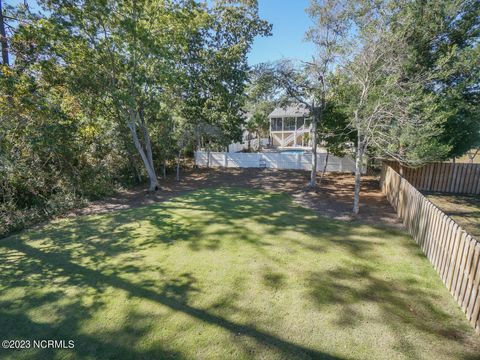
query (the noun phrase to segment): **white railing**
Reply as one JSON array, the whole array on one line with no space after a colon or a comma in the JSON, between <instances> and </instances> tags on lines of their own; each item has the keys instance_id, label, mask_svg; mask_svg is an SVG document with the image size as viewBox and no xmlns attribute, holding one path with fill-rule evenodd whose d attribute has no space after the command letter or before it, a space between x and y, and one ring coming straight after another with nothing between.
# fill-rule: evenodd
<instances>
[{"instance_id":1,"label":"white railing","mask_svg":"<svg viewBox=\"0 0 480 360\"><path fill-rule=\"evenodd\" d=\"M293 143L297 135L296 133L292 133L286 138L282 141L282 147L287 147L289 143Z\"/></svg>"},{"instance_id":2,"label":"white railing","mask_svg":"<svg viewBox=\"0 0 480 360\"><path fill-rule=\"evenodd\" d=\"M295 139L300 135L302 135L305 133L310 132L310 128L308 127L306 128L303 124L301 127L297 129L286 138L281 141L282 147L287 147L290 143L294 143Z\"/></svg>"}]
</instances>

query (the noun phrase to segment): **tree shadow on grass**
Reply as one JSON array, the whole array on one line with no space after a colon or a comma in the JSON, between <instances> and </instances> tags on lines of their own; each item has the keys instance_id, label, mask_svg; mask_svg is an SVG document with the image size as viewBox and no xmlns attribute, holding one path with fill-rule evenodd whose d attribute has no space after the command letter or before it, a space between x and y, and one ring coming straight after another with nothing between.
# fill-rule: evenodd
<instances>
[{"instance_id":1,"label":"tree shadow on grass","mask_svg":"<svg viewBox=\"0 0 480 360\"><path fill-rule=\"evenodd\" d=\"M414 278L397 278L393 281L386 278L372 265L361 263L353 259L327 271L310 273L308 280L311 298L321 308L332 306L341 309L335 322L335 326L346 328L354 328L366 322L387 325L395 335L397 340L396 350L408 357L420 358L418 350L405 331L411 328L425 334L431 334L441 339L463 342L467 341L465 337L468 327L457 322L453 322L450 314L431 301L437 297L434 292L425 287ZM370 315L361 311L362 305L373 304L380 310L380 314Z\"/></svg>"},{"instance_id":2,"label":"tree shadow on grass","mask_svg":"<svg viewBox=\"0 0 480 360\"><path fill-rule=\"evenodd\" d=\"M185 243L191 251L219 251L228 242L250 247L276 265L263 267L262 282L267 289L281 292L288 280L289 273L282 268L283 263L270 252L271 241L254 230L245 229L248 224L260 224L272 239L293 233L284 244L290 253L308 251L316 256L338 249L350 256L351 263L336 261L337 266L326 270L308 273L306 279L311 297L320 309L325 306L338 306L337 327L354 327L363 320L355 305L367 302L376 303L398 337L400 352L411 353L416 351L402 333L402 325L411 326L424 333L447 339L461 338L462 334L453 327L445 326L449 317L432 302L432 293L415 286L412 279L392 282L378 276L375 265L385 247L385 242L376 240L389 235L398 236L397 232L324 219L306 209L293 205L291 198L283 194L267 193L254 190L220 188L200 191L181 196L171 201L103 216L85 217L52 225L47 229L0 241L0 290L30 289L31 293L0 303L0 333L3 338L27 338L40 333L43 338L64 338L67 333L80 342L73 351L80 356L91 355L104 358L183 358L182 349L169 349L164 346L151 347L147 352L135 346L150 330L143 314L131 313L124 328L108 333L107 338L87 335L80 329L102 308L104 299L110 289L122 290L131 298L149 300L209 325L221 328L235 336L247 338L288 358L333 359L337 357L287 340L251 325L228 320L229 315L246 311L232 304L237 292L226 294L209 308L202 309L191 305L191 296L211 289L199 287L196 275L187 271L172 277L161 265L143 262L143 257L152 248ZM29 312L51 303L58 303L58 320L53 325L30 321ZM43 294L35 291L53 283L90 296L90 303L86 304L76 297L58 290ZM412 240L401 243L410 256L419 256L419 250ZM162 275L162 279L138 276L149 272ZM49 357L51 350L39 350L37 355ZM219 227L210 231L212 223ZM125 337L126 330L134 335ZM245 343L246 352L251 344ZM305 236L309 241L303 240L299 235Z\"/></svg>"},{"instance_id":3,"label":"tree shadow on grass","mask_svg":"<svg viewBox=\"0 0 480 360\"><path fill-rule=\"evenodd\" d=\"M337 357L304 347L282 339L249 325L238 324L227 319L204 310L189 305L187 301L189 292L194 288L194 279L189 273L182 276L187 281L174 280L163 285L160 291L156 291L147 287L142 287L116 276L106 275L66 260L62 253L50 252L46 253L22 242L4 241L2 247L23 253L30 259L39 260L44 266L44 271L51 269L56 270L56 276L65 276L69 278L70 285L81 287L99 288L111 287L126 291L131 297L146 299L156 302L173 310L187 315L206 323L223 328L233 334L245 336L254 340L259 343L272 348L287 356L294 356L298 358L331 359L340 359ZM114 354L120 358L136 358L141 357L148 358L148 354L136 353L121 347L117 348L78 333L78 327L82 321L87 320L91 309L79 308L77 303L61 309L66 320L60 325L65 332L61 332L76 338L80 344L84 344L87 348L91 348L103 358L108 358ZM64 335L58 333L60 329L47 325L33 323L23 314L11 314L7 312L2 314L2 322L6 321L1 328L12 338L29 338L34 334L46 336L64 339ZM177 354L157 349L153 352L167 358L177 358ZM77 346L74 350L78 355L82 355L83 346ZM43 356L50 354L53 350L46 350L34 355ZM24 262L23 266L28 266L28 261ZM141 337L142 330L136 335ZM42 302L41 298L34 300ZM35 307L40 304L30 304ZM101 306L97 302L96 306Z\"/></svg>"},{"instance_id":4,"label":"tree shadow on grass","mask_svg":"<svg viewBox=\"0 0 480 360\"><path fill-rule=\"evenodd\" d=\"M31 348L27 350L10 350L0 349L0 358L9 357L13 359L21 358L30 359L51 359L62 358L72 353L79 357L85 358L110 359L181 359L185 358L180 352L163 348L162 346L156 345L145 351L136 350L131 342L122 341L118 338L129 332L128 339L136 338L141 339L146 334L148 329L143 329L138 327L132 328L132 324L139 323L141 319L130 316L131 324L118 333L109 334L111 339L106 342L105 335L100 338L80 332L79 327L88 315L88 309L83 308L77 303L73 303L67 307L63 306L62 311L67 315L73 315L74 317L57 324L53 325L46 323L33 322L26 313L11 313L4 309L0 310L3 338L32 340L56 340L68 342L70 340L74 340L74 348L70 350L62 350L50 348ZM80 311L83 315L81 321L74 316ZM133 331L136 337L130 336Z\"/></svg>"}]
</instances>

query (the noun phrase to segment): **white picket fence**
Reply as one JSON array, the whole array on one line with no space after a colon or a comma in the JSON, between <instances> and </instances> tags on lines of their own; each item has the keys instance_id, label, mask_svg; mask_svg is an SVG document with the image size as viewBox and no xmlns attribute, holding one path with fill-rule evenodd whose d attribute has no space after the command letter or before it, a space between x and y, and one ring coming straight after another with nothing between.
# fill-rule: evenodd
<instances>
[{"instance_id":1,"label":"white picket fence","mask_svg":"<svg viewBox=\"0 0 480 360\"><path fill-rule=\"evenodd\" d=\"M209 165L211 167L242 168L263 168L286 169L311 170L312 153L307 153L290 154L282 153L238 153L212 152L208 153L211 158L207 159L207 152L197 151L195 154L195 164L200 167ZM353 159L349 157L340 158L332 155L329 155L326 171L331 172L355 172L355 163ZM319 153L317 156L317 170L322 171L325 164L326 153Z\"/></svg>"}]
</instances>

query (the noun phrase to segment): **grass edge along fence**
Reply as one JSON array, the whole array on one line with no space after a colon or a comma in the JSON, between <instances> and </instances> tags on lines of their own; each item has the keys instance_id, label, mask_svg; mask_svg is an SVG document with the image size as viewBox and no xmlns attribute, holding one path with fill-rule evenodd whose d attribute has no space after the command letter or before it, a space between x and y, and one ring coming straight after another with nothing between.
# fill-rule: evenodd
<instances>
[{"instance_id":1,"label":"grass edge along fence","mask_svg":"<svg viewBox=\"0 0 480 360\"><path fill-rule=\"evenodd\" d=\"M459 305L465 313L467 318L480 336L480 242L469 234L451 218L444 213L431 202L412 185L389 165L383 164L382 169L381 188L384 193L408 231L432 264L446 286Z\"/></svg>"}]
</instances>

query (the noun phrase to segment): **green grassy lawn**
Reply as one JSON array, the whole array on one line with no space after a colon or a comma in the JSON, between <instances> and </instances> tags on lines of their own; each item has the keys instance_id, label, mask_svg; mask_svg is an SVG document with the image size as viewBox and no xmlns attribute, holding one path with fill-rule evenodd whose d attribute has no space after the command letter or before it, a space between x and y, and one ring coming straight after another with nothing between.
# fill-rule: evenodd
<instances>
[{"instance_id":1,"label":"green grassy lawn","mask_svg":"<svg viewBox=\"0 0 480 360\"><path fill-rule=\"evenodd\" d=\"M0 350L0 359L44 358L67 359L293 359L297 358L354 359L475 359L480 355L480 341L431 266L411 238L402 232L324 218L309 210L295 205L289 196L235 188L225 188L199 191L160 204L98 216L88 216L55 222L40 230L28 231L0 241L0 339L62 339L75 341L75 348L68 350L37 349L10 351Z\"/></svg>"},{"instance_id":2,"label":"green grassy lawn","mask_svg":"<svg viewBox=\"0 0 480 360\"><path fill-rule=\"evenodd\" d=\"M476 195L457 195L435 194L427 195L428 199L448 215L460 225L468 232L476 238L480 240L480 196Z\"/></svg>"}]
</instances>

